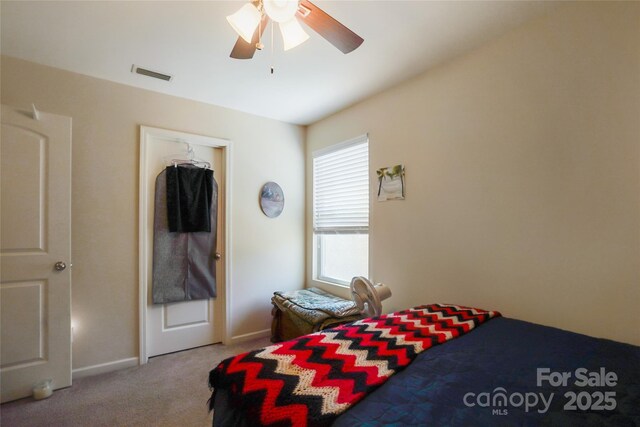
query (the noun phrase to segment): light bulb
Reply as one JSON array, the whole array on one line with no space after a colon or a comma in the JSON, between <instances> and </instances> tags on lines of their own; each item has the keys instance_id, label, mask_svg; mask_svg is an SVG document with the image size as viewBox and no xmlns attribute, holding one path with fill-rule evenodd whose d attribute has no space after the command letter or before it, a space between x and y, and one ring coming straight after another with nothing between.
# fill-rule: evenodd
<instances>
[{"instance_id":1,"label":"light bulb","mask_svg":"<svg viewBox=\"0 0 640 427\"><path fill-rule=\"evenodd\" d=\"M264 0L263 2L265 13L274 21L280 23L288 22L294 17L298 9L298 0Z\"/></svg>"},{"instance_id":2,"label":"light bulb","mask_svg":"<svg viewBox=\"0 0 640 427\"><path fill-rule=\"evenodd\" d=\"M309 36L303 29L295 17L286 22L279 23L280 30L283 38L284 46L284 50L286 51L295 47L301 44L307 40Z\"/></svg>"},{"instance_id":3,"label":"light bulb","mask_svg":"<svg viewBox=\"0 0 640 427\"><path fill-rule=\"evenodd\" d=\"M243 6L235 13L226 17L227 20L232 27L247 43L251 43L256 29L257 28L262 17L260 12L252 3L248 3Z\"/></svg>"}]
</instances>

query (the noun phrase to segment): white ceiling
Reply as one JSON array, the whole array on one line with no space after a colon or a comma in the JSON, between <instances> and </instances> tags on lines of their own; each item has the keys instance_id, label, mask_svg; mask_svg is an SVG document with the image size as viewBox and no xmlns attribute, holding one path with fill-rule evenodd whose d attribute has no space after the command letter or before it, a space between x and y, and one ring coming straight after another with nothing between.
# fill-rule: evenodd
<instances>
[{"instance_id":1,"label":"white ceiling","mask_svg":"<svg viewBox=\"0 0 640 427\"><path fill-rule=\"evenodd\" d=\"M266 47L251 60L235 60L228 57L237 36L224 19L243 5L242 1L70 1L1 1L1 45L3 54L116 82L226 107L295 124L309 124L479 45L555 7L555 3L542 1L341 1L315 0L315 4L364 38L364 45L346 56L309 28L310 40L287 52L282 52L282 44L276 28L274 50L271 54L271 27L267 28L264 39ZM130 73L132 64L173 75L173 81L165 82ZM275 68L275 74L268 73L271 63Z\"/></svg>"}]
</instances>

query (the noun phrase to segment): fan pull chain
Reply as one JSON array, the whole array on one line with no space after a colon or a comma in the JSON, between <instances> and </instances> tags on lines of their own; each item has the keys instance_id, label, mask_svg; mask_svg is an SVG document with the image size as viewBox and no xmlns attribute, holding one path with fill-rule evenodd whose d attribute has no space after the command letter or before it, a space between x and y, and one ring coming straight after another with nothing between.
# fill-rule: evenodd
<instances>
[{"instance_id":1,"label":"fan pull chain","mask_svg":"<svg viewBox=\"0 0 640 427\"><path fill-rule=\"evenodd\" d=\"M270 74L273 75L274 73L274 67L273 63L274 53L274 32L275 22L273 22L271 26L271 59Z\"/></svg>"}]
</instances>

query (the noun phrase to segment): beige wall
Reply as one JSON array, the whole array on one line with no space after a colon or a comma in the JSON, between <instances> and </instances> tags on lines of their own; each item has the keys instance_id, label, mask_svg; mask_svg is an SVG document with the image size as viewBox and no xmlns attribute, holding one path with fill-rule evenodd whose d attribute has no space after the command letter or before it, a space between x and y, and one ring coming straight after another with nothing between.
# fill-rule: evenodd
<instances>
[{"instance_id":1,"label":"beige wall","mask_svg":"<svg viewBox=\"0 0 640 427\"><path fill-rule=\"evenodd\" d=\"M270 324L270 298L273 291L301 288L304 278L304 128L222 108L134 88L6 57L2 57L2 103L24 108L34 103L40 110L73 117L72 184L72 253L73 257L72 314L77 327L72 351L74 369L138 356L138 227L139 125L158 127L233 140L232 191L233 281L231 285L231 325L232 337L267 329ZM258 205L259 188L269 180L277 181L285 191L286 203L283 214L278 219L269 219L262 214Z\"/></svg>"},{"instance_id":2,"label":"beige wall","mask_svg":"<svg viewBox=\"0 0 640 427\"><path fill-rule=\"evenodd\" d=\"M423 75L310 126L307 132L307 253L311 253L310 202L311 153L318 148L369 132L371 169L402 163L406 166L407 200L382 203L371 201L370 271L372 279L389 284L394 295L384 306L389 311L429 302L448 302L501 310L506 316L640 345L640 72L640 4L615 2L603 4L579 3L566 6L460 58L429 71ZM307 256L307 285L313 284L310 260Z\"/></svg>"}]
</instances>

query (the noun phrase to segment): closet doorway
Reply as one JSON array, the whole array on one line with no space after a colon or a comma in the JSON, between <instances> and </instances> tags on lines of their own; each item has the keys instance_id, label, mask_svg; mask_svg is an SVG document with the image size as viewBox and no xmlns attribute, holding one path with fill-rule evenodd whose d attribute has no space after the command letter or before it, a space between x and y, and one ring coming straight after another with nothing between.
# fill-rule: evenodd
<instances>
[{"instance_id":1,"label":"closet doorway","mask_svg":"<svg viewBox=\"0 0 640 427\"><path fill-rule=\"evenodd\" d=\"M225 337L226 317L227 274L230 266L229 247L228 199L230 154L230 142L222 139L142 126L140 133L140 286L140 364L146 363L150 357L224 341ZM164 304L152 304L152 280L154 229L154 202L156 177L175 159L184 159L190 157L207 162L212 166L218 187L216 264L216 298L175 302Z\"/></svg>"}]
</instances>

